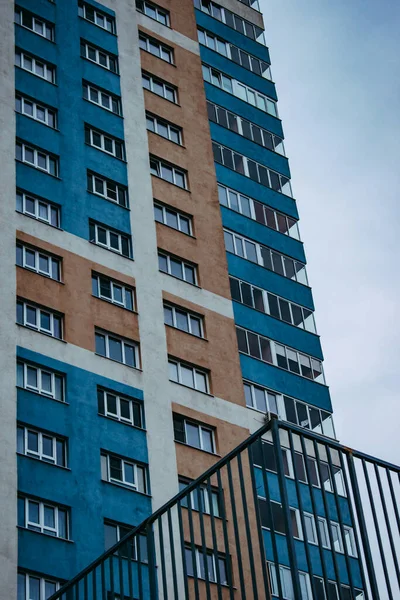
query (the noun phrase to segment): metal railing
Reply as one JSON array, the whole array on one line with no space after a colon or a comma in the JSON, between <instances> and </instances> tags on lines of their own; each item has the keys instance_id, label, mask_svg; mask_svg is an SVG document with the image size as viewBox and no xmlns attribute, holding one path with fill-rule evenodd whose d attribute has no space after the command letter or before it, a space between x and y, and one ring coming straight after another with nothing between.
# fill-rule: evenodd
<instances>
[{"instance_id":1,"label":"metal railing","mask_svg":"<svg viewBox=\"0 0 400 600\"><path fill-rule=\"evenodd\" d=\"M343 446L320 435L279 420L270 414L265 425L149 517L53 595L49 600L188 600L280 599L307 600L395 600L400 598L400 525L398 501L400 493L400 468Z\"/></svg>"}]
</instances>

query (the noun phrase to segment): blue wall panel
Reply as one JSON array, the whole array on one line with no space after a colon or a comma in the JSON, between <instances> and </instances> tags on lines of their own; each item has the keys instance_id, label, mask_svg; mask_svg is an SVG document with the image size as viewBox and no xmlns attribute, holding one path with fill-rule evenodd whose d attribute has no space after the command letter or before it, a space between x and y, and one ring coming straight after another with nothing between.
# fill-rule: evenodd
<instances>
[{"instance_id":1,"label":"blue wall panel","mask_svg":"<svg viewBox=\"0 0 400 600\"><path fill-rule=\"evenodd\" d=\"M21 492L71 507L71 542L51 539L31 532L20 531L19 561L21 566L63 578L68 578L95 558L104 550L104 534L103 523L105 518L133 525L140 523L151 511L151 497L101 481L100 450L103 449L148 464L146 432L98 415L97 398L97 384L142 401L143 395L141 390L122 384L19 347L17 356L32 362L64 373L66 378L66 404L45 397L22 389L18 389L18 421L68 438L68 469L59 468L25 456L18 456L18 485Z\"/></svg>"}]
</instances>

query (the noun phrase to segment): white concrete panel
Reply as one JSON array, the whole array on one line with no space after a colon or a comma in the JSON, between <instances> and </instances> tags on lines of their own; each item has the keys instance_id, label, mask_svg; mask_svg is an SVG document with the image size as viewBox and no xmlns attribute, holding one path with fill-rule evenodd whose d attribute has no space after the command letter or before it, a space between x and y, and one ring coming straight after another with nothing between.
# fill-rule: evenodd
<instances>
[{"instance_id":1,"label":"white concrete panel","mask_svg":"<svg viewBox=\"0 0 400 600\"><path fill-rule=\"evenodd\" d=\"M1 418L0 423L0 503L1 510L0 529L0 598L17 598L17 491L16 432L15 339L15 298L16 280L15 257L15 124L14 101L15 94L14 71L14 4L9 0L0 0L0 82L0 162L1 166L0 187L0 225L1 229L0 242L0 301L2 309L2 316L0 330L0 371L2 378L0 393Z\"/></svg>"},{"instance_id":2,"label":"white concrete panel","mask_svg":"<svg viewBox=\"0 0 400 600\"><path fill-rule=\"evenodd\" d=\"M193 40L182 34L158 22L143 14L138 12L137 15L137 24L151 31L173 44L178 45L191 52L198 55L200 54L198 42Z\"/></svg>"}]
</instances>

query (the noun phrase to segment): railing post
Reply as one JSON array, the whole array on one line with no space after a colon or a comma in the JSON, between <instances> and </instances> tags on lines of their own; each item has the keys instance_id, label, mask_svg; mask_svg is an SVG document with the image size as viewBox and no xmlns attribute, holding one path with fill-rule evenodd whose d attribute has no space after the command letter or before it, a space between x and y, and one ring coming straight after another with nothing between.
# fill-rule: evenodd
<instances>
[{"instance_id":1,"label":"railing post","mask_svg":"<svg viewBox=\"0 0 400 600\"><path fill-rule=\"evenodd\" d=\"M364 516L362 502L358 484L354 461L352 454L349 452L346 454L354 501L357 514L359 528L362 541L364 556L368 572L372 596L373 600L380 600L380 596L376 578L372 555L369 543L367 529Z\"/></svg>"},{"instance_id":2,"label":"railing post","mask_svg":"<svg viewBox=\"0 0 400 600\"><path fill-rule=\"evenodd\" d=\"M157 583L156 558L155 541L154 539L153 524L149 524L146 528L146 532L148 553L148 571L149 581L150 595L151 599L157 600L158 596ZM140 544L139 538L137 543Z\"/></svg>"},{"instance_id":3,"label":"railing post","mask_svg":"<svg viewBox=\"0 0 400 600\"><path fill-rule=\"evenodd\" d=\"M284 470L284 466L280 442L278 419L276 418L272 418L272 434L276 456L276 462L279 486L285 525L287 546L288 548L289 560L292 577L292 582L295 600L302 600L299 575L297 563L294 539L292 534L292 530L289 505ZM280 577L279 568L278 564L277 577Z\"/></svg>"}]
</instances>

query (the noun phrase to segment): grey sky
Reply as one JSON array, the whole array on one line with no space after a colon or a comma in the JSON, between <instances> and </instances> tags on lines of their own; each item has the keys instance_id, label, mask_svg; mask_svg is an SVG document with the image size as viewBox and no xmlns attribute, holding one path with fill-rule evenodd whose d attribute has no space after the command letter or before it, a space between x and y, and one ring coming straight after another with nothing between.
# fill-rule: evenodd
<instances>
[{"instance_id":1,"label":"grey sky","mask_svg":"<svg viewBox=\"0 0 400 600\"><path fill-rule=\"evenodd\" d=\"M265 22L267 43L271 51L273 77L277 84L280 115L283 122L295 196L299 204L301 234L305 244L310 282L313 288L318 331L321 336L325 359L325 370L333 401L337 434L342 443L399 464L400 414L399 372L400 352L399 295L400 158L400 2L385 0L260 0Z\"/></svg>"}]
</instances>

